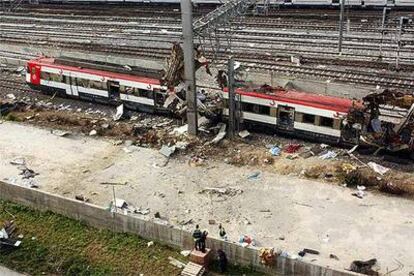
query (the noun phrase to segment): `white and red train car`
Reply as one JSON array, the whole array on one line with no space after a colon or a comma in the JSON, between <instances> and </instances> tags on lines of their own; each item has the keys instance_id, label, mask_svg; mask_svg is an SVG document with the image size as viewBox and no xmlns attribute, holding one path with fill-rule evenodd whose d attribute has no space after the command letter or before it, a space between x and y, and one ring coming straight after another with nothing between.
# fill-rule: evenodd
<instances>
[{"instance_id":1,"label":"white and red train car","mask_svg":"<svg viewBox=\"0 0 414 276\"><path fill-rule=\"evenodd\" d=\"M56 93L60 96L72 97L106 103L116 103L123 102L128 108L148 112L154 112L167 111L163 106L165 99L168 95L167 88L161 84L160 77L161 72L154 70L150 72L147 71L138 73L127 69L120 73L120 68L113 68L107 64L102 64L94 66L80 62L69 62L52 58L41 57L27 62L27 68L26 81L31 88L52 94Z\"/></svg>"},{"instance_id":2,"label":"white and red train car","mask_svg":"<svg viewBox=\"0 0 414 276\"><path fill-rule=\"evenodd\" d=\"M292 133L301 137L307 137L313 139L322 139L333 143L344 142L341 136L342 122L346 117L348 113L355 103L350 99L307 93L265 86L257 89L251 88L240 88L235 91L240 105L238 108L240 116L244 123L264 124L268 127L273 127L276 131L289 134ZM223 110L223 115L227 116L229 112L227 105L228 94L228 90L224 89L222 93L225 100L225 106Z\"/></svg>"},{"instance_id":3,"label":"white and red train car","mask_svg":"<svg viewBox=\"0 0 414 276\"><path fill-rule=\"evenodd\" d=\"M344 142L342 138L343 121L354 104L353 100L336 97L286 90L264 86L258 89L244 87L236 90L240 107L239 113L244 123L261 124L276 131L329 142L333 143ZM115 102L123 102L128 108L146 112L158 112L162 111L169 112L163 106L168 95L167 87L161 84L160 78L136 75L132 75L128 72L119 73L76 66L64 65L52 58L39 58L28 62L26 80L29 85L34 89L66 96L108 103ZM223 118L227 117L229 111L227 105L228 93L226 87L222 92L224 106L222 112Z\"/></svg>"}]
</instances>

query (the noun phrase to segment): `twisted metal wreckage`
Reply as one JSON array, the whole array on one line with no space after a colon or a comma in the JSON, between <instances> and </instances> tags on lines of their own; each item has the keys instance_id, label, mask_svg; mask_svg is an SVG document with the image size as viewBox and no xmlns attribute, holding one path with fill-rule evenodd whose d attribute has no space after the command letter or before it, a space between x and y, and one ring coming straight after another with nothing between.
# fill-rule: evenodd
<instances>
[{"instance_id":1,"label":"twisted metal wreckage","mask_svg":"<svg viewBox=\"0 0 414 276\"><path fill-rule=\"evenodd\" d=\"M342 131L343 139L354 144L364 144L376 147L380 150L383 149L394 152L404 150L413 151L414 147L414 96L391 90L385 89L383 92L370 94L363 98L361 103L355 104L350 110L344 122L344 126Z\"/></svg>"}]
</instances>

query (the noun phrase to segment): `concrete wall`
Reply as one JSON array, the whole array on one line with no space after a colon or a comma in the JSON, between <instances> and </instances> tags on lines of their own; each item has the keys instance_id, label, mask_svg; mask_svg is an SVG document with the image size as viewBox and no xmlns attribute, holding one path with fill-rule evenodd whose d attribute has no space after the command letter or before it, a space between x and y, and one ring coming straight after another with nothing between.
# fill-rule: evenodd
<instances>
[{"instance_id":1,"label":"concrete wall","mask_svg":"<svg viewBox=\"0 0 414 276\"><path fill-rule=\"evenodd\" d=\"M21 204L41 210L49 210L85 222L93 227L109 229L118 232L126 232L136 234L146 239L159 241L174 246L185 249L190 249L193 245L191 233L169 225L165 225L135 217L121 214L114 215L104 208L40 191L6 183L0 181L0 198L4 200L10 201ZM260 271L264 271L272 274L293 275L317 275L334 276L357 275L346 271L337 271L332 269L279 256L277 260L277 265L271 268L267 268L261 265L257 249L253 248L244 248L236 244L219 240L210 237L206 245L214 251L220 248L225 251L230 262L247 266L251 266Z\"/></svg>"}]
</instances>

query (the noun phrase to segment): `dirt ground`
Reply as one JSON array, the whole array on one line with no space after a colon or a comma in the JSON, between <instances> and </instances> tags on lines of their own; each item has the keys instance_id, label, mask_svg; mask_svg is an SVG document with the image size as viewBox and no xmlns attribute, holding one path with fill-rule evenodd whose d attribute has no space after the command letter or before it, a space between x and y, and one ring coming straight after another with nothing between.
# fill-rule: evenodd
<instances>
[{"instance_id":1,"label":"dirt ground","mask_svg":"<svg viewBox=\"0 0 414 276\"><path fill-rule=\"evenodd\" d=\"M320 255L305 255L304 260L341 269L348 268L352 260L378 258L381 273L401 267L391 275L405 275L414 270L414 243L412 238L414 218L413 212L414 202L409 199L386 196L370 192L362 199L352 196L353 189L299 178L291 175L281 175L257 166L236 167L219 160L206 160L202 166L190 166L189 157L182 156L168 160L156 150L124 145L113 146L113 141L79 135L59 137L44 129L4 121L0 126L0 174L2 179L21 185L26 185L19 175L18 166L9 163L18 157L24 157L28 166L40 175L33 177L40 189L73 198L77 195L82 195L98 205L108 206L113 197L112 187L100 183L104 182L127 183L116 187L116 198L122 198L135 207L151 208L147 218L154 219L154 213L159 212L162 220L178 225L193 221L181 227L191 230L196 223L209 230L211 236L217 236L217 223L223 223L231 241L237 241L240 235L245 234L252 236L258 246L272 246L295 255L304 248L311 248L320 251ZM228 195L218 195L200 191L209 187L222 187L228 189ZM318 161L317 157L310 157L307 162ZM336 255L340 260L329 258L330 253ZM216 224L210 225L207 220L215 220ZM257 173L258 177L248 178ZM398 261L405 267L399 266Z\"/></svg>"}]
</instances>

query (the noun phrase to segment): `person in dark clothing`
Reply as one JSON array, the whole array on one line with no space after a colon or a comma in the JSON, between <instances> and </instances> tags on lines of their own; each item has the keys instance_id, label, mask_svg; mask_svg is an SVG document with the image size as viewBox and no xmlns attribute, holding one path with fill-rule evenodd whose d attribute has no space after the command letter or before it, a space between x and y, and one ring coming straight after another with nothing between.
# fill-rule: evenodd
<instances>
[{"instance_id":1,"label":"person in dark clothing","mask_svg":"<svg viewBox=\"0 0 414 276\"><path fill-rule=\"evenodd\" d=\"M199 230L199 225L196 225L196 229L194 230L193 235L192 234L195 244L195 250L201 250L201 246L200 241L202 237L202 233L200 229Z\"/></svg>"},{"instance_id":2,"label":"person in dark clothing","mask_svg":"<svg viewBox=\"0 0 414 276\"><path fill-rule=\"evenodd\" d=\"M226 240L227 240L227 234L224 228L220 223L219 225L219 235L221 239Z\"/></svg>"},{"instance_id":3,"label":"person in dark clothing","mask_svg":"<svg viewBox=\"0 0 414 276\"><path fill-rule=\"evenodd\" d=\"M208 233L207 231L203 231L200 241L201 250L204 254L206 251L206 240Z\"/></svg>"},{"instance_id":4,"label":"person in dark clothing","mask_svg":"<svg viewBox=\"0 0 414 276\"><path fill-rule=\"evenodd\" d=\"M225 252L223 250L219 249L220 250L217 250L218 259L219 263L219 267L221 272L222 273L226 272L227 268L227 265L228 261Z\"/></svg>"}]
</instances>

